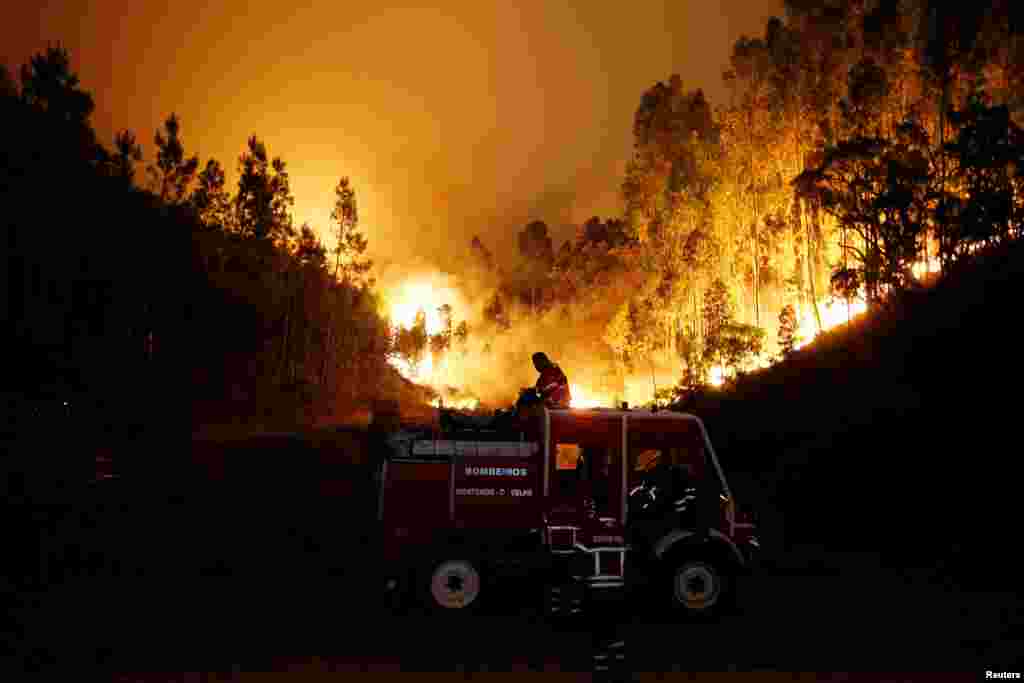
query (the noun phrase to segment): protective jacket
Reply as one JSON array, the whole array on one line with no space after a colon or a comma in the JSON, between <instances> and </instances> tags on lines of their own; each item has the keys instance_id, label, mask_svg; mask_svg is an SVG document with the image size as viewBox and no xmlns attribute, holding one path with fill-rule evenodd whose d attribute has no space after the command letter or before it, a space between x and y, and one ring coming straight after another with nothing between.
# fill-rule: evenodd
<instances>
[{"instance_id":1,"label":"protective jacket","mask_svg":"<svg viewBox=\"0 0 1024 683\"><path fill-rule=\"evenodd\" d=\"M552 364L542 371L536 383L536 388L545 404L550 408L568 408L571 400L570 387L566 376L559 366Z\"/></svg>"}]
</instances>

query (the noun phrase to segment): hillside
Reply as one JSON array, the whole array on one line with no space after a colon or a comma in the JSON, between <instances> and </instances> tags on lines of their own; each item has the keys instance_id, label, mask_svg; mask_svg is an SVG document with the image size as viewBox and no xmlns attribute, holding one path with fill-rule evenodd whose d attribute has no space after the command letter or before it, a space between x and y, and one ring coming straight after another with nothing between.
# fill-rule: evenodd
<instances>
[{"instance_id":1,"label":"hillside","mask_svg":"<svg viewBox=\"0 0 1024 683\"><path fill-rule=\"evenodd\" d=\"M928 290L907 293L887 309L826 334L785 362L745 379L732 391L704 395L692 409L703 417L727 467L738 473L737 489L762 510L769 549L780 563L793 547L820 546L834 551L877 550L891 566L945 566L950 577L961 580L983 554L999 552L1019 514L1010 506L1018 484L1013 432L1012 393L1021 380L1014 326L1008 316L1024 281L1024 246L1017 244L994 250L961 267ZM1009 563L984 563L990 571L1013 570Z\"/></svg>"},{"instance_id":2,"label":"hillside","mask_svg":"<svg viewBox=\"0 0 1024 683\"><path fill-rule=\"evenodd\" d=\"M358 391L355 396L319 396L298 390L276 389L254 392L239 390L230 397L208 400L192 400L191 405L193 438L209 438L232 437L267 431L294 431L329 425L365 425L369 422L372 404L377 400L393 400L400 404L403 416L429 421L432 410L428 404L428 393L421 387L404 378L390 365L384 365L364 372L357 383Z\"/></svg>"}]
</instances>

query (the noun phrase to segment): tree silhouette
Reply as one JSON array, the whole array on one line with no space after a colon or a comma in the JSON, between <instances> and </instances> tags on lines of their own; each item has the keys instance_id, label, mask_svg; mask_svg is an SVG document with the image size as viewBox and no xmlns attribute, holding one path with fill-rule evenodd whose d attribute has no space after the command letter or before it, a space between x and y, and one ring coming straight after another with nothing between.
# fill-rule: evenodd
<instances>
[{"instance_id":1,"label":"tree silhouette","mask_svg":"<svg viewBox=\"0 0 1024 683\"><path fill-rule=\"evenodd\" d=\"M142 161L142 148L136 141L135 135L131 131L125 130L116 134L114 142L115 151L111 161L111 169L114 176L122 179L129 186L134 185L135 171L135 164Z\"/></svg>"},{"instance_id":2,"label":"tree silhouette","mask_svg":"<svg viewBox=\"0 0 1024 683\"><path fill-rule=\"evenodd\" d=\"M154 137L154 142L157 150L156 163L151 165L148 169L161 203L177 204L183 202L187 194L188 188L195 176L199 163L197 155L185 159L183 143L180 138L180 122L176 114L172 113L164 123L164 131L157 130Z\"/></svg>"},{"instance_id":3,"label":"tree silhouette","mask_svg":"<svg viewBox=\"0 0 1024 683\"><path fill-rule=\"evenodd\" d=\"M470 331L467 322L463 319L455 329L453 333L453 339L455 347L464 355L466 354L467 350L468 340Z\"/></svg>"},{"instance_id":4,"label":"tree silhouette","mask_svg":"<svg viewBox=\"0 0 1024 683\"><path fill-rule=\"evenodd\" d=\"M954 166L953 176L963 195L952 200L957 204L956 220L951 223L948 243L956 247L953 256L961 259L971 247L1002 242L1019 233L1024 217L1024 197L1022 193L1021 171L1024 167L1024 132L1011 119L1009 109L1005 105L992 107L984 105L981 97L976 95L963 110L950 112L950 120L959 129L956 139L946 145L946 151Z\"/></svg>"},{"instance_id":5,"label":"tree silhouette","mask_svg":"<svg viewBox=\"0 0 1024 683\"><path fill-rule=\"evenodd\" d=\"M352 284L362 283L372 266L372 261L364 258L368 240L359 230L359 220L357 200L355 190L348 177L342 177L335 188L335 202L331 215L337 237L337 243L335 249L335 277Z\"/></svg>"},{"instance_id":6,"label":"tree silhouette","mask_svg":"<svg viewBox=\"0 0 1024 683\"><path fill-rule=\"evenodd\" d=\"M29 106L50 118L59 120L66 123L86 124L95 107L92 96L79 88L79 77L71 71L70 58L67 50L61 47L49 47L45 53L33 56L28 63L21 67L21 97Z\"/></svg>"},{"instance_id":7,"label":"tree silhouette","mask_svg":"<svg viewBox=\"0 0 1024 683\"><path fill-rule=\"evenodd\" d=\"M511 322L500 292L495 292L483 310L484 318L493 326L497 332L509 330L511 326Z\"/></svg>"},{"instance_id":8,"label":"tree silhouette","mask_svg":"<svg viewBox=\"0 0 1024 683\"><path fill-rule=\"evenodd\" d=\"M210 159L203 170L199 174L196 186L189 200L190 204L202 224L208 228L215 228L231 229L231 200L225 188L226 182L225 173L219 162L214 159Z\"/></svg>"},{"instance_id":9,"label":"tree silhouette","mask_svg":"<svg viewBox=\"0 0 1024 683\"><path fill-rule=\"evenodd\" d=\"M14 99L18 97L18 88L14 79L5 64L0 64L0 99Z\"/></svg>"},{"instance_id":10,"label":"tree silhouette","mask_svg":"<svg viewBox=\"0 0 1024 683\"><path fill-rule=\"evenodd\" d=\"M532 312L536 313L543 296L543 292L546 284L545 280L554 262L553 244L548 232L548 226L543 221L535 220L526 225L524 229L518 234L518 245L519 253L523 261L523 266L518 272L523 286L519 291L525 291L525 299Z\"/></svg>"},{"instance_id":11,"label":"tree silhouette","mask_svg":"<svg viewBox=\"0 0 1024 683\"><path fill-rule=\"evenodd\" d=\"M241 235L259 240L269 240L275 244L285 244L295 236L290 210L294 203L290 188L290 181L285 162L278 157L270 161L264 144L254 135L249 138L246 151L239 159L239 173L238 188L234 202L236 227Z\"/></svg>"},{"instance_id":12,"label":"tree silhouette","mask_svg":"<svg viewBox=\"0 0 1024 683\"><path fill-rule=\"evenodd\" d=\"M318 272L325 270L327 265L327 257L325 248L312 228L308 223L302 223L295 249L295 257L300 265Z\"/></svg>"},{"instance_id":13,"label":"tree silhouette","mask_svg":"<svg viewBox=\"0 0 1024 683\"><path fill-rule=\"evenodd\" d=\"M93 98L80 88L65 50L53 47L20 68L20 88L0 72L0 113L8 124L0 129L0 196L10 217L8 235L0 249L6 285L0 299L0 315L6 339L18 349L19 364L10 374L12 384L30 388L59 377L119 406L118 422L156 421L176 415L172 405L193 403L198 420L214 419L213 405L241 419L260 404L275 407L266 414L288 414L293 400L309 415L307 400L315 397L322 412L337 397L351 404L402 386L386 364L388 340L373 291L337 283L329 272L326 252L311 225L293 231L288 174L281 160L268 161L264 145L254 136L240 160L239 193L227 193L224 168L212 158L197 175L198 163L185 157L177 116L173 115L158 130L151 191L134 186L142 149L131 131L118 131L109 151L97 143L89 120ZM158 235L191 235L191 268L182 267L179 259L135 259L124 237L142 225ZM332 394L342 364L351 377L343 397ZM100 226L97 230L65 229L77 225ZM53 187L60 186L61 202L53 202Z\"/></svg>"}]
</instances>

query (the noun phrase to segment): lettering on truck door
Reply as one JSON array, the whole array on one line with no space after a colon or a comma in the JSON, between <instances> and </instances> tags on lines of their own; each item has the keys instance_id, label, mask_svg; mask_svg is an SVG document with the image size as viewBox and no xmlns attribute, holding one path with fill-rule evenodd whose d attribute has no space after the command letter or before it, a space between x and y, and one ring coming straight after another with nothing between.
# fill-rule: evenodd
<instances>
[{"instance_id":1,"label":"lettering on truck door","mask_svg":"<svg viewBox=\"0 0 1024 683\"><path fill-rule=\"evenodd\" d=\"M535 508L539 509L541 473L538 444L525 442L465 443L453 461L453 495L455 519L474 526L513 526L522 524L524 515Z\"/></svg>"}]
</instances>

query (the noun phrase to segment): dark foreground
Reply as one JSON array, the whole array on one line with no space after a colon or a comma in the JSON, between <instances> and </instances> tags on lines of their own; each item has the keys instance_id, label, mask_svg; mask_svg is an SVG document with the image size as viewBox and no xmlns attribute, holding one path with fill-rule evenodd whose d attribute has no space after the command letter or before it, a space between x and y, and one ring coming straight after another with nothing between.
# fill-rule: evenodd
<instances>
[{"instance_id":1,"label":"dark foreground","mask_svg":"<svg viewBox=\"0 0 1024 683\"><path fill-rule=\"evenodd\" d=\"M589 671L591 636L586 624L555 626L543 622L535 609L509 609L460 622L415 616L385 616L374 600L375 581L352 575L310 580L304 584L267 582L241 591L237 581L209 579L199 584L158 587L140 581L77 579L24 598L16 617L23 629L19 665L26 670L87 669L127 672L192 671ZM929 572L884 572L870 556L843 558L841 574L766 574L752 584L741 612L706 625L672 623L647 614L625 617L618 625L618 634L626 641L629 665L634 671L953 671L1020 670L1022 598L1019 593L988 591L976 586L949 591L928 584Z\"/></svg>"},{"instance_id":2,"label":"dark foreground","mask_svg":"<svg viewBox=\"0 0 1024 683\"><path fill-rule=\"evenodd\" d=\"M118 479L94 483L75 494L28 500L7 499L6 516L22 531L8 560L4 587L12 623L7 661L17 673L131 675L127 680L177 680L160 672L223 671L219 680L246 679L244 672L277 671L315 675L335 671L558 671L590 676L594 621L553 624L541 618L539 594L511 586L487 612L469 619L429 618L415 611L395 614L383 598L380 568L373 564L369 487L361 486L345 503L289 497L268 482L242 481L234 489L182 482L161 493ZM677 671L965 672L967 680L983 680L985 671L1020 671L1024 663L1024 597L1017 584L1014 553L984 555L954 549L940 557L913 547L913 526L927 524L927 515L893 520L907 529L907 543L898 548L879 525L878 545L826 535L829 524L814 511L759 495L767 548L764 572L747 582L739 609L710 624L676 623L648 604L636 603L615 620L616 635L626 642L627 662L636 680L654 680L642 672Z\"/></svg>"}]
</instances>

